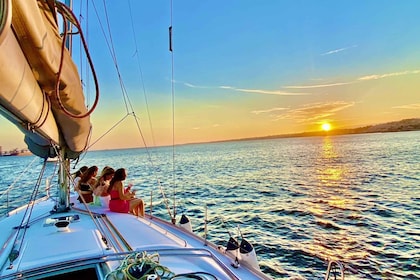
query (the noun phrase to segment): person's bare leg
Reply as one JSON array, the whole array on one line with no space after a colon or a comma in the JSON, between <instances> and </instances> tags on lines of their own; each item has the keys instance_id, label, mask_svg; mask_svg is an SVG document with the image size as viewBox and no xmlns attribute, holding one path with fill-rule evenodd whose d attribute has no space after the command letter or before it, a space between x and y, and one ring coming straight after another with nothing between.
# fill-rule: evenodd
<instances>
[{"instance_id":1,"label":"person's bare leg","mask_svg":"<svg viewBox=\"0 0 420 280\"><path fill-rule=\"evenodd\" d=\"M132 201L130 201L130 212L139 217L144 217L144 204L142 200L140 199L136 199Z\"/></svg>"},{"instance_id":2,"label":"person's bare leg","mask_svg":"<svg viewBox=\"0 0 420 280\"><path fill-rule=\"evenodd\" d=\"M130 213L131 213L136 216L138 216L137 206L135 201L133 200L131 201L130 202Z\"/></svg>"},{"instance_id":3,"label":"person's bare leg","mask_svg":"<svg viewBox=\"0 0 420 280\"><path fill-rule=\"evenodd\" d=\"M144 205L143 200L140 199L140 201L138 205L138 212L141 217L144 217L145 215Z\"/></svg>"}]
</instances>

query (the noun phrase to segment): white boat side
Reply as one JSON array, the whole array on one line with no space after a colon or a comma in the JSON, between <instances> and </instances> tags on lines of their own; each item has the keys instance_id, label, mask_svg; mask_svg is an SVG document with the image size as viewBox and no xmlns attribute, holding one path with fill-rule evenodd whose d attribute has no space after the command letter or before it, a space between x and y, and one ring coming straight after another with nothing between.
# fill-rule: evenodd
<instances>
[{"instance_id":1,"label":"white boat side","mask_svg":"<svg viewBox=\"0 0 420 280\"><path fill-rule=\"evenodd\" d=\"M41 279L47 276L77 273L86 273L90 268L95 271L97 279L105 279L106 275L117 268L128 254L135 252L145 252L159 255L159 264L165 266L176 275L190 273L204 272L215 277L202 279L271 279L266 275L244 263L234 267L234 257L227 254L224 250L179 226L165 221L159 218L147 215L143 218L128 214L111 212L105 207L91 205L87 208L72 197L74 207L66 213L50 213L55 204L54 199L41 200L36 202L29 222L19 229L26 207L22 207L10 213L0 221L1 263L0 279L12 279L21 277L27 279ZM56 220L70 220L68 228L60 229L54 225ZM13 250L19 250L17 258L11 262L8 258ZM19 230L19 235L13 248L13 243Z\"/></svg>"}]
</instances>

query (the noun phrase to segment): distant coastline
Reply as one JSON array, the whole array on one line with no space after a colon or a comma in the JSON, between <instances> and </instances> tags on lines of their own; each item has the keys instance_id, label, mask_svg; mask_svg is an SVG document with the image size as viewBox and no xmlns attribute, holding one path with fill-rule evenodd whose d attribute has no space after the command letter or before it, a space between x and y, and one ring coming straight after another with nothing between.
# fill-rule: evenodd
<instances>
[{"instance_id":1,"label":"distant coastline","mask_svg":"<svg viewBox=\"0 0 420 280\"><path fill-rule=\"evenodd\" d=\"M411 131L420 131L420 118L412 118L410 119L403 119L403 120L373 125L351 129L334 129L328 132L322 131L306 132L289 134L271 135L267 136L233 139L214 141L203 142L199 142L180 144L181 145L199 144L208 143L230 142L237 141L262 140L266 139L287 138L305 137L322 136L327 136L355 134L374 133L398 132ZM0 156L21 156L32 155L32 153L26 149L19 150L15 149L12 151L0 153ZM132 149L136 149L139 147L133 147ZM109 149L112 150L120 150L118 149ZM121 149L127 149L126 147Z\"/></svg>"},{"instance_id":2,"label":"distant coastline","mask_svg":"<svg viewBox=\"0 0 420 280\"><path fill-rule=\"evenodd\" d=\"M32 155L32 153L27 149L16 149L9 151L2 152L0 148L0 156L17 156Z\"/></svg>"},{"instance_id":3,"label":"distant coastline","mask_svg":"<svg viewBox=\"0 0 420 280\"><path fill-rule=\"evenodd\" d=\"M420 118L412 118L398 121L391 122L373 125L351 129L334 129L328 132L322 131L307 132L288 134L273 135L267 136L245 138L226 140L216 141L212 141L209 143L222 142L236 141L259 140L268 139L285 138L306 137L334 135L360 134L369 133L380 133L393 132L416 131L420 131Z\"/></svg>"}]
</instances>

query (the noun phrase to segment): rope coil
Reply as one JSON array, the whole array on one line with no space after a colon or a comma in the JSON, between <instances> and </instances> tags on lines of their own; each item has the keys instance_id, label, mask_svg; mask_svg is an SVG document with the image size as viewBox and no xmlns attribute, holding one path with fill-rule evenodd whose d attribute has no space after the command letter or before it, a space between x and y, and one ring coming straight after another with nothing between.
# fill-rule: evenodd
<instances>
[{"instance_id":1,"label":"rope coil","mask_svg":"<svg viewBox=\"0 0 420 280\"><path fill-rule=\"evenodd\" d=\"M166 267L160 264L159 263L159 253L149 254L145 252L138 252L127 255L118 268L111 272L106 275L105 278L107 280L134 280L138 279L142 280L153 279L171 279L175 274Z\"/></svg>"}]
</instances>

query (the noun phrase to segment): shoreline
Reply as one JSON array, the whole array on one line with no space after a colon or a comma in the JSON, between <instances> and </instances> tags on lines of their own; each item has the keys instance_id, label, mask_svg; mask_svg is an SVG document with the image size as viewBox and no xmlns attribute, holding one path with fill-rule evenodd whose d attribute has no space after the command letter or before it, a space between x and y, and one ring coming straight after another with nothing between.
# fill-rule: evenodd
<instances>
[{"instance_id":1,"label":"shoreline","mask_svg":"<svg viewBox=\"0 0 420 280\"><path fill-rule=\"evenodd\" d=\"M271 135L256 137L233 139L219 140L203 142L197 142L176 144L176 146L195 144L215 143L226 142L240 141L259 140L269 139L284 138L298 138L303 137L326 136L351 135L358 134L383 133L394 132L399 132L420 131L420 118L412 118L410 119L405 119L403 120L368 126L355 128L351 129L335 129L327 132L323 131L318 131L297 133L289 134ZM0 157L7 156L27 156L34 155L28 150L23 149L25 152L20 152L16 155L0 155ZM141 147L133 147L129 148L104 149L100 150L90 150L93 151L111 150L128 149L132 149L143 148Z\"/></svg>"}]
</instances>

